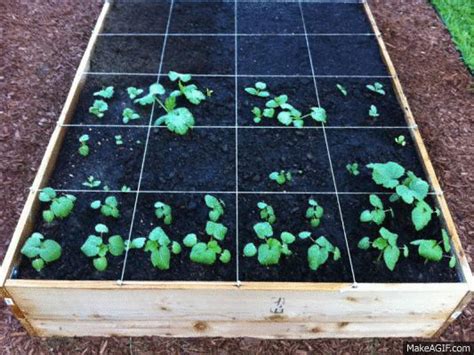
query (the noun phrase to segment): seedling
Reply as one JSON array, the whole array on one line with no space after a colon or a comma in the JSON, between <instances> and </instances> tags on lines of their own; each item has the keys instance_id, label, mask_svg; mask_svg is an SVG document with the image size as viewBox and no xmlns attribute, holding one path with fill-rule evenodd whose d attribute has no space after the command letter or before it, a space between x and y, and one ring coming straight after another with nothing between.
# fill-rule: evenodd
<instances>
[{"instance_id":1,"label":"seedling","mask_svg":"<svg viewBox=\"0 0 474 355\"><path fill-rule=\"evenodd\" d=\"M320 224L324 213L324 209L313 199L309 199L308 202L309 206L306 211L305 215L306 219L308 219L310 223L313 228L317 228Z\"/></svg>"},{"instance_id":2,"label":"seedling","mask_svg":"<svg viewBox=\"0 0 474 355\"><path fill-rule=\"evenodd\" d=\"M288 256L292 254L291 250L289 249L289 245L293 243L296 239L294 235L288 232L282 232L279 239L273 237L273 229L270 223L266 222L260 222L252 226L258 238L265 242L256 247L254 243L250 243L246 244L243 250L244 257L252 257L256 255L259 263L264 266L277 265L279 262L282 254Z\"/></svg>"},{"instance_id":3,"label":"seedling","mask_svg":"<svg viewBox=\"0 0 474 355\"><path fill-rule=\"evenodd\" d=\"M277 116L277 120L281 123L286 126L288 126L292 125L298 128L300 128L304 126L304 122L303 118L301 111L300 111L296 109L292 106L288 104L286 104L282 106L284 106L286 110L285 111L281 111Z\"/></svg>"},{"instance_id":4,"label":"seedling","mask_svg":"<svg viewBox=\"0 0 474 355\"><path fill-rule=\"evenodd\" d=\"M341 252L339 248L334 246L325 236L321 236L315 240L311 236L310 232L305 231L298 234L300 239L305 239L309 238L313 242L312 246L308 248L307 253L307 258L308 264L311 270L317 271L319 267L323 265L328 261L330 253L334 254L333 255L333 260L336 261L341 258Z\"/></svg>"},{"instance_id":5,"label":"seedling","mask_svg":"<svg viewBox=\"0 0 474 355\"><path fill-rule=\"evenodd\" d=\"M158 96L159 95L164 95L166 91L162 85L158 83L153 84L149 86L148 94L140 98L135 99L134 102L144 106L153 104L155 101L159 101Z\"/></svg>"},{"instance_id":6,"label":"seedling","mask_svg":"<svg viewBox=\"0 0 474 355\"><path fill-rule=\"evenodd\" d=\"M336 84L337 89L340 91L343 96L347 96L348 94L348 93L345 87L340 84Z\"/></svg>"},{"instance_id":7,"label":"seedling","mask_svg":"<svg viewBox=\"0 0 474 355\"><path fill-rule=\"evenodd\" d=\"M110 87L103 88L103 89L99 91L94 93L93 96L97 96L101 97L105 99L109 99L113 97L114 93L114 87L112 86L108 86Z\"/></svg>"},{"instance_id":8,"label":"seedling","mask_svg":"<svg viewBox=\"0 0 474 355\"><path fill-rule=\"evenodd\" d=\"M275 113L275 109L271 108L265 108L262 113L262 111L260 108L256 107L255 106L252 110L253 115L254 113L254 117L253 119L255 123L260 123L263 117L269 118L273 118Z\"/></svg>"},{"instance_id":9,"label":"seedling","mask_svg":"<svg viewBox=\"0 0 474 355\"><path fill-rule=\"evenodd\" d=\"M86 181L82 183L82 185L88 187L92 189L93 188L99 187L101 185L101 181L100 180L96 180L93 176L89 176Z\"/></svg>"},{"instance_id":10,"label":"seedling","mask_svg":"<svg viewBox=\"0 0 474 355\"><path fill-rule=\"evenodd\" d=\"M371 105L368 113L370 117L376 118L380 116L380 115L376 106L375 105Z\"/></svg>"},{"instance_id":11,"label":"seedling","mask_svg":"<svg viewBox=\"0 0 474 355\"><path fill-rule=\"evenodd\" d=\"M122 145L124 144L123 140L122 135L116 135L114 136L115 142L115 144L118 145Z\"/></svg>"},{"instance_id":12,"label":"seedling","mask_svg":"<svg viewBox=\"0 0 474 355\"><path fill-rule=\"evenodd\" d=\"M184 238L183 243L185 246L191 248L190 259L195 263L207 265L213 265L216 261L219 254L219 259L224 265L231 261L231 254L229 250L223 248L219 245L219 241L224 241L228 229L222 224L208 221L206 225L206 234L210 236L210 239L208 243L200 242L195 234L189 234Z\"/></svg>"},{"instance_id":13,"label":"seedling","mask_svg":"<svg viewBox=\"0 0 474 355\"><path fill-rule=\"evenodd\" d=\"M279 172L272 172L269 176L270 180L277 182L277 184L282 185L292 180L292 173L289 171L282 170Z\"/></svg>"},{"instance_id":14,"label":"seedling","mask_svg":"<svg viewBox=\"0 0 474 355\"><path fill-rule=\"evenodd\" d=\"M259 208L260 212L260 217L262 220L272 224L276 221L276 216L273 207L269 205L262 201L261 201L257 203L257 207Z\"/></svg>"},{"instance_id":15,"label":"seedling","mask_svg":"<svg viewBox=\"0 0 474 355\"><path fill-rule=\"evenodd\" d=\"M98 118L102 118L104 115L104 114L108 109L108 105L105 101L101 100L95 100L93 104L94 105L89 108L89 113L93 114L94 115Z\"/></svg>"},{"instance_id":16,"label":"seedling","mask_svg":"<svg viewBox=\"0 0 474 355\"><path fill-rule=\"evenodd\" d=\"M398 235L389 231L389 230L382 226L379 231L380 236L373 241L371 241L369 237L364 237L359 241L358 246L360 249L367 250L371 247L380 251L377 261L383 256L385 264L390 271L393 271L399 259L400 255L400 250L402 250L404 257L408 257L409 253L408 247L404 244L403 248L399 248L397 244Z\"/></svg>"},{"instance_id":17,"label":"seedling","mask_svg":"<svg viewBox=\"0 0 474 355\"><path fill-rule=\"evenodd\" d=\"M384 91L382 83L376 82L372 85L373 84L366 85L367 89L368 89L371 91L381 95L385 95L385 91Z\"/></svg>"},{"instance_id":18,"label":"seedling","mask_svg":"<svg viewBox=\"0 0 474 355\"><path fill-rule=\"evenodd\" d=\"M134 87L129 87L127 88L127 92L128 94L130 99L133 100L139 96L143 93L143 89L141 89Z\"/></svg>"},{"instance_id":19,"label":"seedling","mask_svg":"<svg viewBox=\"0 0 474 355\"><path fill-rule=\"evenodd\" d=\"M412 241L410 244L418 246L418 254L425 259L425 263L429 261L437 262L441 261L443 257L449 258L449 267L454 268L456 264L456 257L453 255L443 255L443 248L445 253L450 253L451 249L451 245L449 240L449 236L446 230L442 229L442 240L438 241L433 239L427 240L423 239ZM443 247L442 249L441 244Z\"/></svg>"},{"instance_id":20,"label":"seedling","mask_svg":"<svg viewBox=\"0 0 474 355\"><path fill-rule=\"evenodd\" d=\"M206 95L207 97L211 97L214 92L214 91L208 88L206 88Z\"/></svg>"},{"instance_id":21,"label":"seedling","mask_svg":"<svg viewBox=\"0 0 474 355\"><path fill-rule=\"evenodd\" d=\"M121 188L121 192L130 192L131 190L131 188L129 186L125 185L124 184Z\"/></svg>"},{"instance_id":22,"label":"seedling","mask_svg":"<svg viewBox=\"0 0 474 355\"><path fill-rule=\"evenodd\" d=\"M312 107L311 109L312 111L310 115L311 115L311 118L316 121L322 123L327 123L327 114L325 109L321 107Z\"/></svg>"},{"instance_id":23,"label":"seedling","mask_svg":"<svg viewBox=\"0 0 474 355\"><path fill-rule=\"evenodd\" d=\"M126 124L133 120L137 120L140 119L140 115L130 108L125 108L122 113L122 120L124 124Z\"/></svg>"},{"instance_id":24,"label":"seedling","mask_svg":"<svg viewBox=\"0 0 474 355\"><path fill-rule=\"evenodd\" d=\"M87 143L88 143L90 138L89 135L85 134L79 138L80 146L78 150L78 151L80 155L85 157L89 155L90 149Z\"/></svg>"},{"instance_id":25,"label":"seedling","mask_svg":"<svg viewBox=\"0 0 474 355\"><path fill-rule=\"evenodd\" d=\"M360 174L359 168L359 164L357 163L350 163L346 165L346 168L350 175L356 176Z\"/></svg>"},{"instance_id":26,"label":"seedling","mask_svg":"<svg viewBox=\"0 0 474 355\"><path fill-rule=\"evenodd\" d=\"M91 203L90 207L93 209L98 210L100 209L101 214L107 217L119 218L120 214L118 207L118 202L115 196L109 196L105 198L103 205L101 200L96 200Z\"/></svg>"},{"instance_id":27,"label":"seedling","mask_svg":"<svg viewBox=\"0 0 474 355\"><path fill-rule=\"evenodd\" d=\"M406 144L405 136L404 135L400 135L394 139L396 143L402 146L405 146Z\"/></svg>"},{"instance_id":28,"label":"seedling","mask_svg":"<svg viewBox=\"0 0 474 355\"><path fill-rule=\"evenodd\" d=\"M170 239L161 227L155 227L150 233L146 242L144 250L146 252L151 252L151 259L152 265L160 270L168 270L170 266L171 255L173 254L178 255L181 251L181 246L178 242L169 240Z\"/></svg>"},{"instance_id":29,"label":"seedling","mask_svg":"<svg viewBox=\"0 0 474 355\"><path fill-rule=\"evenodd\" d=\"M73 210L76 199L74 195L66 194L59 197L56 192L53 188L45 187L39 194L39 200L46 203L50 202L51 203L48 210L43 211L42 214L43 220L48 223L52 222L56 219L63 219L69 216Z\"/></svg>"},{"instance_id":30,"label":"seedling","mask_svg":"<svg viewBox=\"0 0 474 355\"><path fill-rule=\"evenodd\" d=\"M49 239L44 239L43 235L35 232L26 240L21 250L21 253L30 259L32 267L38 272L39 272L44 268L46 264L57 260L61 257L62 249L60 245L56 241Z\"/></svg>"},{"instance_id":31,"label":"seedling","mask_svg":"<svg viewBox=\"0 0 474 355\"><path fill-rule=\"evenodd\" d=\"M184 95L189 102L195 105L199 105L202 101L206 100L206 95L198 89L195 84L185 85L183 84L189 82L193 77L189 74L183 74L172 71L170 71L168 76L171 81L178 81L178 85L179 89L172 92L170 96L172 97L176 97Z\"/></svg>"},{"instance_id":32,"label":"seedling","mask_svg":"<svg viewBox=\"0 0 474 355\"><path fill-rule=\"evenodd\" d=\"M157 202L156 201L154 205L155 209L155 214L158 219L163 219L163 221L166 225L170 225L172 222L172 211L171 206L168 205L160 201Z\"/></svg>"},{"instance_id":33,"label":"seedling","mask_svg":"<svg viewBox=\"0 0 474 355\"><path fill-rule=\"evenodd\" d=\"M254 87L249 87L245 88L245 90L248 94L264 98L269 97L270 95L269 91L265 90L267 89L267 84L263 82L256 82Z\"/></svg>"},{"instance_id":34,"label":"seedling","mask_svg":"<svg viewBox=\"0 0 474 355\"><path fill-rule=\"evenodd\" d=\"M224 213L224 209L225 205L223 201L211 195L207 194L206 196L205 194L205 203L207 207L211 209L209 212L209 219L213 222L217 222L219 219Z\"/></svg>"},{"instance_id":35,"label":"seedling","mask_svg":"<svg viewBox=\"0 0 474 355\"><path fill-rule=\"evenodd\" d=\"M393 218L394 216L393 210L391 209L384 210L383 204L381 200L377 195L371 194L369 197L369 203L375 208L372 210L365 210L361 213L360 217L360 221L365 223L369 222L373 222L378 225L382 225L386 217L386 212L391 212Z\"/></svg>"}]
</instances>

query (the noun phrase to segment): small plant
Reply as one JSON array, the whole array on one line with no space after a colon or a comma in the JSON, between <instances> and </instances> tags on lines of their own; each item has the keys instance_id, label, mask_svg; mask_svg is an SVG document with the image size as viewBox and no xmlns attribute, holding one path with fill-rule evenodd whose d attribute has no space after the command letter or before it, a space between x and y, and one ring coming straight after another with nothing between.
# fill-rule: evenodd
<instances>
[{"instance_id":1,"label":"small plant","mask_svg":"<svg viewBox=\"0 0 474 355\"><path fill-rule=\"evenodd\" d=\"M39 200L46 203L51 202L49 209L42 212L42 217L45 222L50 223L56 218L63 219L69 216L73 210L76 199L74 195L66 194L59 197L56 192L53 188L45 187L39 194Z\"/></svg>"},{"instance_id":2,"label":"small plant","mask_svg":"<svg viewBox=\"0 0 474 355\"><path fill-rule=\"evenodd\" d=\"M370 117L376 118L380 116L380 115L376 106L375 105L371 105L368 113Z\"/></svg>"},{"instance_id":3,"label":"small plant","mask_svg":"<svg viewBox=\"0 0 474 355\"><path fill-rule=\"evenodd\" d=\"M385 95L385 91L384 91L382 83L376 82L373 84L366 85L367 89L371 91L381 95Z\"/></svg>"},{"instance_id":4,"label":"small plant","mask_svg":"<svg viewBox=\"0 0 474 355\"><path fill-rule=\"evenodd\" d=\"M223 241L227 233L227 228L222 224L208 221L206 225L206 233L211 237L208 243L200 242L197 238L196 234L188 234L183 240L183 244L187 247L191 248L190 259L195 263L207 265L212 265L216 262L218 254L221 262L225 264L231 261L231 255L229 250L223 248L219 245L219 241Z\"/></svg>"},{"instance_id":5,"label":"small plant","mask_svg":"<svg viewBox=\"0 0 474 355\"><path fill-rule=\"evenodd\" d=\"M170 267L171 254L178 255L181 251L181 246L178 242L169 240L170 239L161 227L155 227L150 233L146 242L144 250L146 252L151 252L151 259L152 265L160 270L168 270Z\"/></svg>"},{"instance_id":6,"label":"small plant","mask_svg":"<svg viewBox=\"0 0 474 355\"><path fill-rule=\"evenodd\" d=\"M94 105L89 108L89 113L93 114L94 115L98 118L102 118L104 115L104 114L108 109L108 105L105 101L101 100L95 100L93 104Z\"/></svg>"},{"instance_id":7,"label":"small plant","mask_svg":"<svg viewBox=\"0 0 474 355\"><path fill-rule=\"evenodd\" d=\"M259 201L257 205L260 211L260 217L262 220L272 224L276 221L276 216L273 207L269 205L262 201Z\"/></svg>"},{"instance_id":8,"label":"small plant","mask_svg":"<svg viewBox=\"0 0 474 355\"><path fill-rule=\"evenodd\" d=\"M139 96L143 93L143 89L141 89L134 87L129 87L127 88L127 92L128 94L130 99L133 100Z\"/></svg>"},{"instance_id":9,"label":"small plant","mask_svg":"<svg viewBox=\"0 0 474 355\"><path fill-rule=\"evenodd\" d=\"M182 74L175 72L171 71L168 75L171 81L175 81L178 80L178 86L179 90L173 91L170 96L175 98L184 95L189 102L195 105L199 105L202 101L206 100L206 95L198 89L195 84L185 85L183 83L189 82L193 77L189 74Z\"/></svg>"},{"instance_id":10,"label":"small plant","mask_svg":"<svg viewBox=\"0 0 474 355\"><path fill-rule=\"evenodd\" d=\"M134 102L140 104L141 106L145 106L153 104L155 101L159 101L158 96L159 95L164 95L166 91L162 85L158 83L153 84L149 86L148 94L140 98L135 99Z\"/></svg>"},{"instance_id":11,"label":"small plant","mask_svg":"<svg viewBox=\"0 0 474 355\"><path fill-rule=\"evenodd\" d=\"M60 245L56 241L49 239L44 239L43 235L39 233L33 233L25 242L20 252L31 260L31 264L34 269L39 272L45 267L46 263L50 263L57 260L61 257L62 249Z\"/></svg>"},{"instance_id":12,"label":"small plant","mask_svg":"<svg viewBox=\"0 0 474 355\"><path fill-rule=\"evenodd\" d=\"M380 236L373 241L371 241L369 237L364 237L358 242L358 247L363 250L367 250L371 247L380 251L377 261L383 256L385 264L390 271L394 270L400 256L400 250L402 250L404 257L408 257L409 253L408 247L404 244L403 248L399 248L397 244L398 235L389 231L389 230L382 226L379 231Z\"/></svg>"},{"instance_id":13,"label":"small plant","mask_svg":"<svg viewBox=\"0 0 474 355\"><path fill-rule=\"evenodd\" d=\"M260 97L265 98L270 96L270 93L266 90L267 88L267 84L263 82L256 82L254 87L250 87L246 88L245 89L246 92L251 95Z\"/></svg>"},{"instance_id":14,"label":"small plant","mask_svg":"<svg viewBox=\"0 0 474 355\"><path fill-rule=\"evenodd\" d=\"M282 232L279 239L273 237L273 229L270 223L266 222L260 222L252 226L258 238L265 242L261 244L257 248L254 243L250 243L246 244L243 250L244 257L252 257L256 255L259 263L264 266L277 265L279 262L282 254L288 256L292 254L291 250L289 249L289 245L293 243L296 239L294 235L288 232Z\"/></svg>"},{"instance_id":15,"label":"small plant","mask_svg":"<svg viewBox=\"0 0 474 355\"><path fill-rule=\"evenodd\" d=\"M130 108L125 108L122 113L122 120L124 124L126 124L133 120L137 120L140 119L140 115Z\"/></svg>"},{"instance_id":16,"label":"small plant","mask_svg":"<svg viewBox=\"0 0 474 355\"><path fill-rule=\"evenodd\" d=\"M400 135L394 139L397 144L403 146L407 145L406 144L405 136L404 135Z\"/></svg>"},{"instance_id":17,"label":"small plant","mask_svg":"<svg viewBox=\"0 0 474 355\"><path fill-rule=\"evenodd\" d=\"M100 209L101 214L107 217L119 218L120 214L118 207L118 202L115 196L109 196L105 198L103 205L101 200L96 200L91 203L90 207L93 209L98 210Z\"/></svg>"},{"instance_id":18,"label":"small plant","mask_svg":"<svg viewBox=\"0 0 474 355\"><path fill-rule=\"evenodd\" d=\"M211 195L207 194L206 196L205 194L205 203L207 207L211 209L209 212L209 219L214 222L217 222L219 219L224 213L224 209L225 205L223 201Z\"/></svg>"},{"instance_id":19,"label":"small plant","mask_svg":"<svg viewBox=\"0 0 474 355\"><path fill-rule=\"evenodd\" d=\"M341 252L339 248L334 246L325 236L321 236L315 240L311 236L311 232L302 232L298 234L300 239L305 239L309 238L313 242L312 246L308 248L307 253L307 258L308 264L311 270L317 271L319 267L325 264L329 258L330 253L334 254L333 255L333 260L336 261L341 258Z\"/></svg>"},{"instance_id":20,"label":"small plant","mask_svg":"<svg viewBox=\"0 0 474 355\"><path fill-rule=\"evenodd\" d=\"M94 93L93 96L97 96L101 97L105 99L109 99L113 97L114 93L114 88L113 86L109 86L99 91Z\"/></svg>"},{"instance_id":21,"label":"small plant","mask_svg":"<svg viewBox=\"0 0 474 355\"><path fill-rule=\"evenodd\" d=\"M359 164L355 162L354 163L350 163L346 165L346 169L351 175L356 176L360 174L359 168Z\"/></svg>"},{"instance_id":22,"label":"small plant","mask_svg":"<svg viewBox=\"0 0 474 355\"><path fill-rule=\"evenodd\" d=\"M89 176L86 181L82 183L82 185L88 187L92 189L93 188L99 187L101 185L101 181L100 180L96 180L93 176Z\"/></svg>"},{"instance_id":23,"label":"small plant","mask_svg":"<svg viewBox=\"0 0 474 355\"><path fill-rule=\"evenodd\" d=\"M121 192L130 192L131 190L131 188L129 186L125 185L124 184L121 188Z\"/></svg>"},{"instance_id":24,"label":"small plant","mask_svg":"<svg viewBox=\"0 0 474 355\"><path fill-rule=\"evenodd\" d=\"M310 223L313 228L317 228L320 224L324 213L324 209L313 199L309 199L308 202L309 206L306 211L305 215L306 219L308 219Z\"/></svg>"},{"instance_id":25,"label":"small plant","mask_svg":"<svg viewBox=\"0 0 474 355\"><path fill-rule=\"evenodd\" d=\"M208 88L206 88L206 97L211 97L214 92L214 91Z\"/></svg>"},{"instance_id":26,"label":"small plant","mask_svg":"<svg viewBox=\"0 0 474 355\"><path fill-rule=\"evenodd\" d=\"M286 183L291 181L293 177L292 178L292 173L289 171L282 170L278 172L272 172L269 176L270 180L277 182L277 184L282 185Z\"/></svg>"},{"instance_id":27,"label":"small plant","mask_svg":"<svg viewBox=\"0 0 474 355\"><path fill-rule=\"evenodd\" d=\"M372 210L365 210L361 213L360 217L360 221L365 223L369 222L373 222L378 225L382 225L386 217L386 212L390 211L393 218L394 214L392 209L384 210L383 204L381 200L377 195L371 194L369 197L369 203L375 208Z\"/></svg>"},{"instance_id":28,"label":"small plant","mask_svg":"<svg viewBox=\"0 0 474 355\"><path fill-rule=\"evenodd\" d=\"M340 84L336 84L337 89L340 91L343 96L347 96L348 94L348 93L345 87Z\"/></svg>"},{"instance_id":29,"label":"small plant","mask_svg":"<svg viewBox=\"0 0 474 355\"><path fill-rule=\"evenodd\" d=\"M79 138L80 146L78 150L78 151L80 155L85 157L89 155L90 149L87 143L88 143L90 138L89 135L85 134Z\"/></svg>"},{"instance_id":30,"label":"small plant","mask_svg":"<svg viewBox=\"0 0 474 355\"><path fill-rule=\"evenodd\" d=\"M260 108L256 107L255 106L252 110L254 117L253 119L255 123L260 123L263 117L269 118L273 118L275 113L275 109L271 108L265 108L262 113L262 111Z\"/></svg>"},{"instance_id":31,"label":"small plant","mask_svg":"<svg viewBox=\"0 0 474 355\"><path fill-rule=\"evenodd\" d=\"M118 145L122 145L124 144L122 135L116 135L114 136L115 142L115 144Z\"/></svg>"},{"instance_id":32,"label":"small plant","mask_svg":"<svg viewBox=\"0 0 474 355\"><path fill-rule=\"evenodd\" d=\"M314 120L321 123L327 123L327 114L325 109L321 107L312 107L311 110L312 111L310 114L313 119Z\"/></svg>"},{"instance_id":33,"label":"small plant","mask_svg":"<svg viewBox=\"0 0 474 355\"><path fill-rule=\"evenodd\" d=\"M155 214L158 219L163 219L163 221L166 225L170 225L172 222L172 211L171 206L168 205L160 201L156 202L155 202L154 206L155 210Z\"/></svg>"},{"instance_id":34,"label":"small plant","mask_svg":"<svg viewBox=\"0 0 474 355\"><path fill-rule=\"evenodd\" d=\"M438 241L433 239L427 240L423 239L412 241L410 244L418 246L418 254L425 259L425 263L429 261L437 262L441 261L443 257L449 258L449 266L453 269L456 265L456 257L453 255L443 255L443 248L445 253L450 253L451 249L451 245L449 240L449 236L445 229L442 229L442 240ZM442 249L441 244L443 247Z\"/></svg>"}]
</instances>

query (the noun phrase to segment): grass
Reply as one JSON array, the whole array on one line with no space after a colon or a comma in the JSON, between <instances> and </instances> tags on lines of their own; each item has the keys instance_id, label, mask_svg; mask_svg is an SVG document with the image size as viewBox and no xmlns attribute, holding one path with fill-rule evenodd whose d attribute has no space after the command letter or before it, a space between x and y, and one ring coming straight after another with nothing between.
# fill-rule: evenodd
<instances>
[{"instance_id":1,"label":"grass","mask_svg":"<svg viewBox=\"0 0 474 355\"><path fill-rule=\"evenodd\" d=\"M466 64L472 73L474 70L474 8L472 0L431 0L431 2L441 16L452 36L456 46L461 53Z\"/></svg>"}]
</instances>

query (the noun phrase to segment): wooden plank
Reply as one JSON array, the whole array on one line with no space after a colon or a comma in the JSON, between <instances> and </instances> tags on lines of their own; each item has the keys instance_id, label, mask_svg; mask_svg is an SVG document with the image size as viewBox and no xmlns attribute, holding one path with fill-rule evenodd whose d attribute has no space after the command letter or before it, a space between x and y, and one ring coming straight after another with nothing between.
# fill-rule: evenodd
<instances>
[{"instance_id":1,"label":"wooden plank","mask_svg":"<svg viewBox=\"0 0 474 355\"><path fill-rule=\"evenodd\" d=\"M6 280L9 276L13 267L18 262L20 251L20 246L23 242L31 233L34 226L34 218L39 208L38 195L38 189L42 188L49 178L53 170L66 132L66 128L60 125L69 121L73 115L83 82L83 72L87 70L96 42L98 35L102 29L105 18L111 6L107 1L103 6L101 12L90 39L87 47L77 71L56 127L53 132L27 199L0 270L0 287L4 286Z\"/></svg>"}]
</instances>

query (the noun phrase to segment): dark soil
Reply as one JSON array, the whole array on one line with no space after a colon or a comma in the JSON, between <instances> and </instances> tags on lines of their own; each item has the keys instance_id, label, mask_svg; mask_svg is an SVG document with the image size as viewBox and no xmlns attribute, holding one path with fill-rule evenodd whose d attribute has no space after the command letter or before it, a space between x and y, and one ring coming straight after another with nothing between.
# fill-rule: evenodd
<instances>
[{"instance_id":1,"label":"dark soil","mask_svg":"<svg viewBox=\"0 0 474 355\"><path fill-rule=\"evenodd\" d=\"M103 183L96 189L101 189L107 186L112 190L120 190L124 184L133 190L137 189L147 132L147 128L112 128L108 127L96 128L69 127L64 143L60 151L56 166L48 185L56 189L88 189L83 184L90 175ZM78 139L84 134L88 134L90 138L89 142L90 152L86 158L77 153L80 146ZM122 135L123 145L117 145L115 136Z\"/></svg>"},{"instance_id":2,"label":"dark soil","mask_svg":"<svg viewBox=\"0 0 474 355\"><path fill-rule=\"evenodd\" d=\"M290 256L282 256L279 265L265 267L259 264L256 256L251 258L240 256L240 280L245 281L286 281L309 282L349 282L353 280L349 265L344 236L341 224L335 195L290 195L268 194L263 195L253 194L249 195L245 194L239 197L239 255L242 255L243 246L252 241L257 247L261 242L253 230L253 225L261 221L257 204L261 200L274 207L277 220L273 226L274 236L278 238L283 231L291 232L295 235L302 231L312 231L314 240L323 235L342 251L342 258L333 262L332 257L316 271L310 270L307 260L307 250L313 243L308 239L304 240L298 239L288 247L294 253ZM312 228L305 216L309 198L315 199L325 210L320 227Z\"/></svg>"},{"instance_id":3,"label":"dark soil","mask_svg":"<svg viewBox=\"0 0 474 355\"><path fill-rule=\"evenodd\" d=\"M222 264L219 260L212 266L197 264L190 261L189 257L191 249L186 247L182 243L183 238L189 233L197 234L199 241L208 242L210 237L206 235L205 230L209 210L206 206L204 200L204 194L146 194L140 194L132 237L143 236L148 236L151 230L158 226L162 227L171 239L178 242L182 245L182 252L177 255L172 255L170 270L162 271L152 266L150 259L150 253L146 253L142 250L131 250L128 257L125 280L156 280L201 281L236 281L236 255L235 250L236 246L235 233L235 194L228 194L212 195L224 201L225 205L225 212L219 221L229 228L224 241L220 243L221 247L230 251L232 255L231 261L227 264ZM153 205L158 201L164 202L172 207L173 223L168 226L156 218Z\"/></svg>"}]
</instances>

